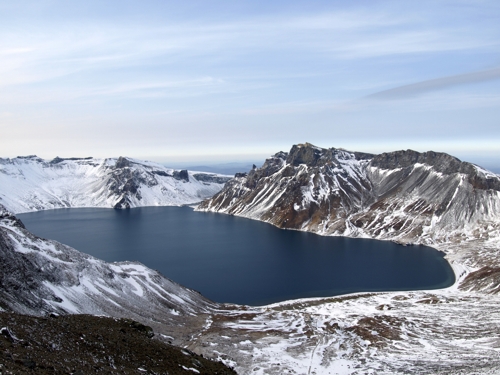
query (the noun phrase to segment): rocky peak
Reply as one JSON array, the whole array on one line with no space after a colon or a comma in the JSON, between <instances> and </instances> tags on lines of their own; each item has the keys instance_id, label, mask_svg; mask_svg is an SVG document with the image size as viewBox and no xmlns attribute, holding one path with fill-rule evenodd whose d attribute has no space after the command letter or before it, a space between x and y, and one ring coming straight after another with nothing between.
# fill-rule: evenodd
<instances>
[{"instance_id":1,"label":"rocky peak","mask_svg":"<svg viewBox=\"0 0 500 375\"><path fill-rule=\"evenodd\" d=\"M121 168L130 167L130 161L127 159L121 156L117 159L115 166L117 168Z\"/></svg>"},{"instance_id":2,"label":"rocky peak","mask_svg":"<svg viewBox=\"0 0 500 375\"><path fill-rule=\"evenodd\" d=\"M288 156L288 153L281 151L277 153L272 157L277 158L281 159L286 160Z\"/></svg>"},{"instance_id":3,"label":"rocky peak","mask_svg":"<svg viewBox=\"0 0 500 375\"><path fill-rule=\"evenodd\" d=\"M297 166L301 164L305 164L309 166L315 166L322 155L324 150L313 145L309 143L293 145L290 151L286 160L287 163L292 165Z\"/></svg>"},{"instance_id":4,"label":"rocky peak","mask_svg":"<svg viewBox=\"0 0 500 375\"><path fill-rule=\"evenodd\" d=\"M346 160L350 159L363 160L368 160L372 159L374 155L372 154L360 152L353 152L340 148L332 148L326 149L315 146L309 143L293 145L288 154L282 153L286 155L286 163L295 167L301 164L304 164L310 167L315 167L332 164L338 164L339 160Z\"/></svg>"},{"instance_id":5,"label":"rocky peak","mask_svg":"<svg viewBox=\"0 0 500 375\"><path fill-rule=\"evenodd\" d=\"M397 238L407 242L426 241L440 241L444 238L448 238L451 231L459 236L480 222L484 222L484 233L475 231L472 236L496 236L500 183L500 176L494 174L444 153L430 151L422 153L411 150L390 152L374 156L369 154L352 152L337 148L323 149L307 143L294 145L288 154L278 154L266 160L262 167L249 172L247 176L226 185L224 189L202 205L199 209L231 213L262 220L283 228L306 230L329 235L365 236L388 239Z\"/></svg>"}]
</instances>

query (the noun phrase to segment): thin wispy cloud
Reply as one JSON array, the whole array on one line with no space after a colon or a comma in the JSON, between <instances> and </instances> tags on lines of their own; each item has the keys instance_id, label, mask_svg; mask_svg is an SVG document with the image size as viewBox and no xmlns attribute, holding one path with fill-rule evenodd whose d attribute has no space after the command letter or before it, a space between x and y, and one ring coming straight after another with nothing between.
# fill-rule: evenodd
<instances>
[{"instance_id":1,"label":"thin wispy cloud","mask_svg":"<svg viewBox=\"0 0 500 375\"><path fill-rule=\"evenodd\" d=\"M369 99L385 99L389 100L400 99L405 99L411 97L415 97L420 95L453 87L491 81L500 80L500 68L494 68L480 71L438 78L401 86L382 91L366 96Z\"/></svg>"},{"instance_id":2,"label":"thin wispy cloud","mask_svg":"<svg viewBox=\"0 0 500 375\"><path fill-rule=\"evenodd\" d=\"M83 136L89 145L104 133L108 136L98 141L110 149L127 148L119 153L133 156L136 139L157 149L154 154L181 144L183 149L197 152L203 142L218 150L227 147L251 148L274 139L296 142L320 138L326 147L329 140L356 138L371 138L378 133L386 137L428 137L439 124L444 129L440 136L458 132L463 139L473 133L489 139L500 139L500 130L495 122L500 116L500 87L493 84L473 85L479 82L493 82L500 77L499 67L485 70L485 66L497 66L500 59L500 8L495 1L434 1L404 2L389 0L359 2L319 1L307 5L297 0L270 2L237 1L196 2L196 7L188 2L163 1L142 3L92 0L76 3L53 0L46 2L25 0L0 4L0 114L1 130L0 147L15 154L42 152L29 149L24 134L44 135L45 140L54 138L51 148L75 138L72 147L76 150ZM112 135L120 132L120 140Z\"/></svg>"},{"instance_id":3,"label":"thin wispy cloud","mask_svg":"<svg viewBox=\"0 0 500 375\"><path fill-rule=\"evenodd\" d=\"M0 85L21 83L36 82L81 71L106 69L147 64L173 64L180 63L185 59L198 59L215 60L220 63L249 56L274 55L292 50L295 55L299 51L319 58L342 59L354 59L450 50L478 49L496 42L484 35L477 36L469 34L466 29L447 30L444 26L441 30L421 29L417 23L408 18L383 12L374 13L355 11L326 14L313 14L308 16L268 17L251 18L237 22L214 23L208 20L203 23L180 22L168 26L146 25L130 27L126 25L65 25L66 29L48 28L45 33L26 32L21 34L5 33L3 41L7 48L0 51L4 58L0 71Z\"/></svg>"}]
</instances>

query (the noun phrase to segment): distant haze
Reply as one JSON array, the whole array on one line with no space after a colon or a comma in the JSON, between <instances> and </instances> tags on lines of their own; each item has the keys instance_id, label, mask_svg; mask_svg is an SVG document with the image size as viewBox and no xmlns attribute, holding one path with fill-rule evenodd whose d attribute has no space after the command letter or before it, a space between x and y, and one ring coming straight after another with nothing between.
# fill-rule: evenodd
<instances>
[{"instance_id":1,"label":"distant haze","mask_svg":"<svg viewBox=\"0 0 500 375\"><path fill-rule=\"evenodd\" d=\"M214 164L192 165L188 163L178 164L173 164L172 166L166 165L173 168L186 169L194 171L209 172L228 175L233 175L237 173L248 172L255 166L261 166L264 161L252 163L253 162L243 162L239 163L235 162L229 163Z\"/></svg>"}]
</instances>

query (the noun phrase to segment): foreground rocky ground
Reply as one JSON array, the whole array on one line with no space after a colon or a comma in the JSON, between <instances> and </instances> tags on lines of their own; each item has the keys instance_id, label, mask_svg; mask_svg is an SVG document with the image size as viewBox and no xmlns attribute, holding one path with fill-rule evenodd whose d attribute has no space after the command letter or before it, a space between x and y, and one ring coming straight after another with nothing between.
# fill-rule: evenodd
<instances>
[{"instance_id":1,"label":"foreground rocky ground","mask_svg":"<svg viewBox=\"0 0 500 375\"><path fill-rule=\"evenodd\" d=\"M152 328L128 319L117 319L106 317L97 317L89 315L74 315L43 317L36 317L4 312L0 314L0 374L72 374L76 375L91 374L207 374L216 374L225 375L236 374L235 371L218 362L207 359L190 351L169 345L154 338Z\"/></svg>"},{"instance_id":2,"label":"foreground rocky ground","mask_svg":"<svg viewBox=\"0 0 500 375\"><path fill-rule=\"evenodd\" d=\"M233 365L239 374L461 374L498 374L500 369L500 299L496 296L457 290L398 292L372 294L362 294L314 300L293 301L259 308L243 308L230 314L215 314L209 318L197 337L193 337L187 344L189 349L208 355L215 353L227 363Z\"/></svg>"}]
</instances>

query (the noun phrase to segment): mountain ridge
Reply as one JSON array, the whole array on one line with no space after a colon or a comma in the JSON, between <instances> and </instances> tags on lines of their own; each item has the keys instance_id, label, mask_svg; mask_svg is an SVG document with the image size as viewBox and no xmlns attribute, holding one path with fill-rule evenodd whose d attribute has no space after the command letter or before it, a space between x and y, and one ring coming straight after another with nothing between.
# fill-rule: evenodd
<instances>
[{"instance_id":1,"label":"mountain ridge","mask_svg":"<svg viewBox=\"0 0 500 375\"><path fill-rule=\"evenodd\" d=\"M460 160L447 154L430 151L425 153L408 150L376 155L352 152L337 148L323 149L307 143L293 146L288 153L280 152L267 159L261 168L255 169L228 182L222 190L199 205L197 210L226 213L264 221L286 229L305 230L320 234L395 240L404 243L432 244L449 241L460 242L463 232L471 239L484 238L500 238L500 177L475 165Z\"/></svg>"},{"instance_id":2,"label":"mountain ridge","mask_svg":"<svg viewBox=\"0 0 500 375\"><path fill-rule=\"evenodd\" d=\"M143 206L157 206L194 204L212 195L223 187L230 177L213 173L195 172L167 168L159 164L125 157L97 159L91 157L79 158L57 158L47 161L34 155L0 160L0 203L15 213L57 208L76 207L100 207L127 208Z\"/></svg>"}]
</instances>

